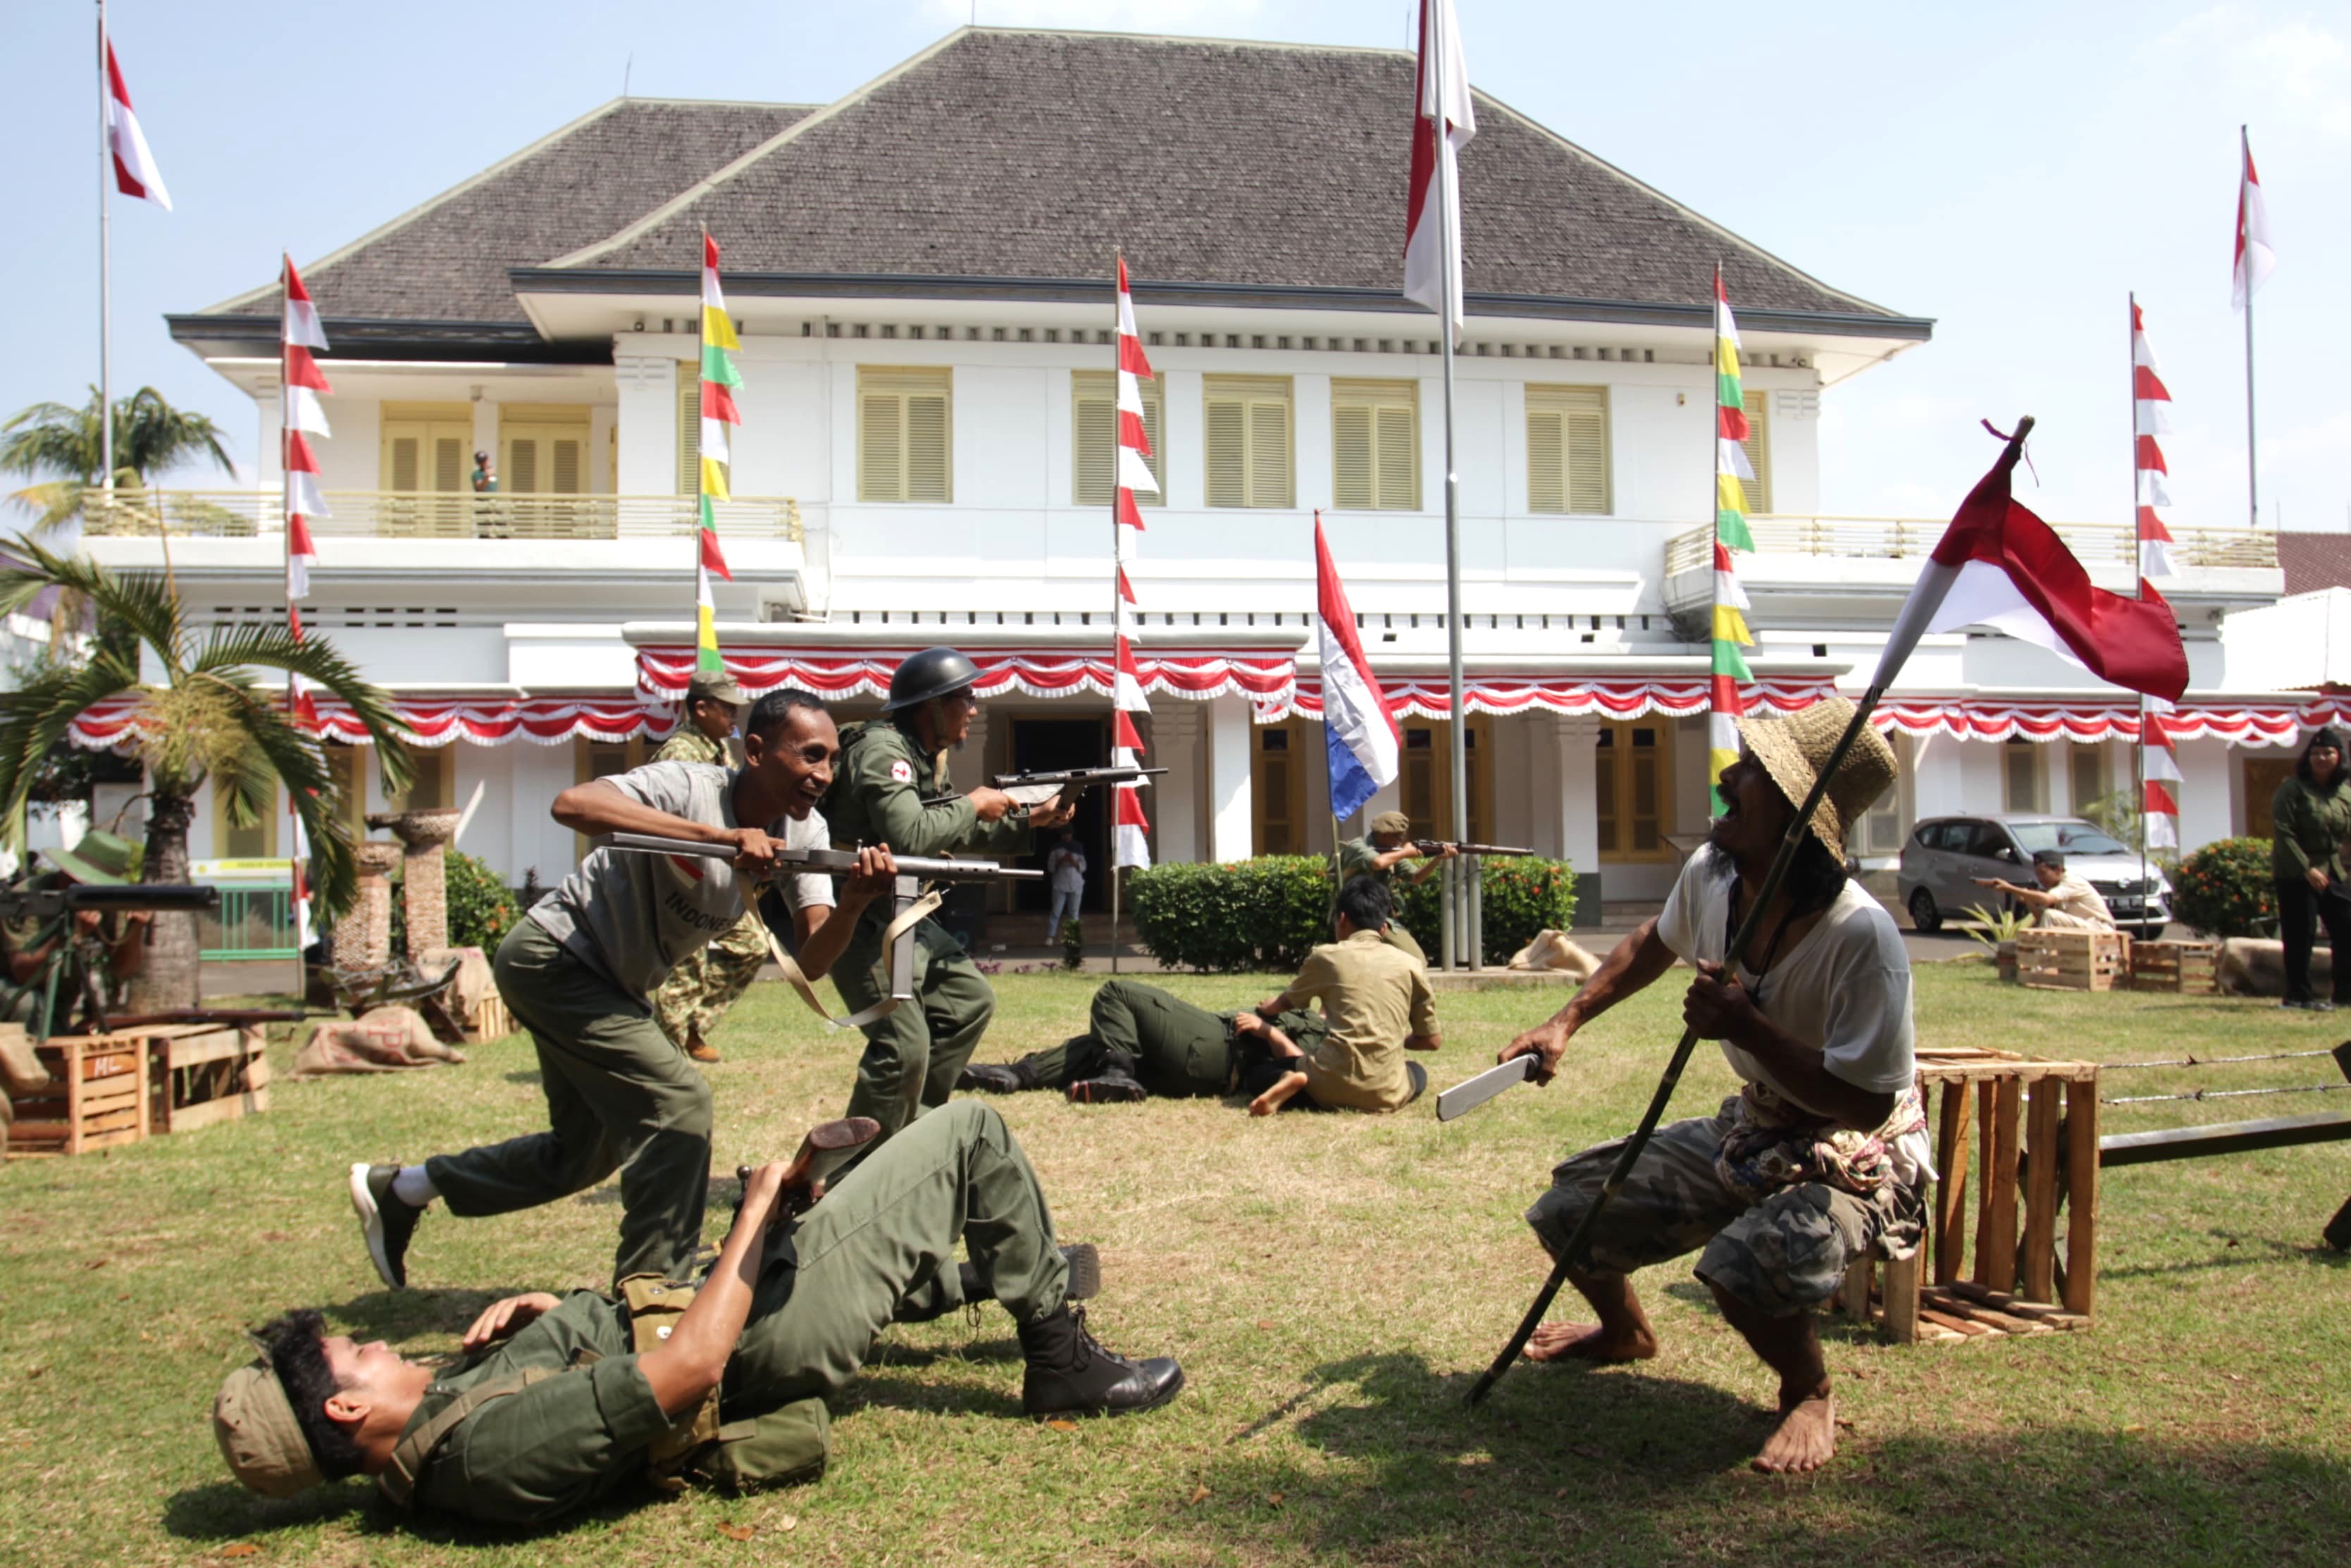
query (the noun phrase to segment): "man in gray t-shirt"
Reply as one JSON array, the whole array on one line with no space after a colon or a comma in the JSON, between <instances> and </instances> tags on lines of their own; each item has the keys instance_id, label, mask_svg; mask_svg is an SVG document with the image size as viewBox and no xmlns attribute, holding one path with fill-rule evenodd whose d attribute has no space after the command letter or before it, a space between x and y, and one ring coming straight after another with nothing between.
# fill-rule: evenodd
<instances>
[{"instance_id":1,"label":"man in gray t-shirt","mask_svg":"<svg viewBox=\"0 0 2351 1568\"><path fill-rule=\"evenodd\" d=\"M352 1165L349 1186L372 1261L387 1286L405 1287L405 1251L422 1209L438 1196L459 1216L494 1215L555 1201L621 1172L622 1213L615 1281L641 1272L683 1279L699 1245L713 1124L709 1084L656 1023L648 998L676 962L743 918L763 883L778 880L795 914L800 968L812 979L826 974L844 948L866 904L889 890L895 872L886 849L867 850L835 899L830 876L790 873L778 851L827 845L827 827L815 809L830 787L840 747L834 722L808 693L785 689L760 699L745 721L743 768L664 761L562 791L554 804L555 821L583 834L634 832L731 846L734 859L597 851L508 933L495 958L496 981L508 1009L534 1039L550 1129L412 1165Z\"/></svg>"}]
</instances>

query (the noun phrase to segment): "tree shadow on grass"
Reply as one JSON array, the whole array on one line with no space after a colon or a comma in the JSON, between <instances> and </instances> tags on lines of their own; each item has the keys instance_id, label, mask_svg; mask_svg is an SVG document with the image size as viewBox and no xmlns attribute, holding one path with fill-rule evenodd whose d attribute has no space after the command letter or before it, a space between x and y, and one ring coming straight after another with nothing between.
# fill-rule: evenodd
<instances>
[{"instance_id":1,"label":"tree shadow on grass","mask_svg":"<svg viewBox=\"0 0 2351 1568\"><path fill-rule=\"evenodd\" d=\"M1576 1563L1820 1560L1962 1564L2020 1562L2337 1562L2351 1528L2351 1468L2327 1453L2210 1433L2132 1432L2077 1425L1921 1434L1914 1423L1880 1438L1868 1404L1848 1404L1838 1458L1817 1477L1761 1477L1747 1464L1773 1423L1771 1410L1711 1386L1638 1368L1519 1367L1478 1409L1466 1406L1468 1375L1434 1373L1416 1354L1370 1355L1317 1368L1305 1389L1206 1457L1193 1494L1160 1501L1164 1529L1219 1551L1246 1537L1274 1556L1286 1545L1348 1562ZM1293 1445L1262 1440L1301 1408Z\"/></svg>"}]
</instances>

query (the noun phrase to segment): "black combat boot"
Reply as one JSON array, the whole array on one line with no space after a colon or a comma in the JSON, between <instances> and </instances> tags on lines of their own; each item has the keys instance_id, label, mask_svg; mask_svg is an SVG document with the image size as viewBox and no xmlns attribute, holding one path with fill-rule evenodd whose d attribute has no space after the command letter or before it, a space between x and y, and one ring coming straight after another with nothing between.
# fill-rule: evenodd
<instances>
[{"instance_id":1,"label":"black combat boot","mask_svg":"<svg viewBox=\"0 0 2351 1568\"><path fill-rule=\"evenodd\" d=\"M1040 1086L1025 1062L998 1064L980 1063L967 1064L959 1074L956 1088L967 1092L977 1091L1003 1093L1031 1090Z\"/></svg>"},{"instance_id":2,"label":"black combat boot","mask_svg":"<svg viewBox=\"0 0 2351 1568\"><path fill-rule=\"evenodd\" d=\"M1080 1103L1136 1103L1149 1099L1148 1091L1141 1082L1130 1076L1113 1071L1071 1083L1067 1092L1069 1101Z\"/></svg>"},{"instance_id":3,"label":"black combat boot","mask_svg":"<svg viewBox=\"0 0 2351 1568\"><path fill-rule=\"evenodd\" d=\"M1067 1268L1066 1300L1072 1301L1090 1300L1100 1293L1102 1278L1099 1252L1092 1243L1063 1245L1059 1249ZM962 1298L967 1304L977 1303L992 1297L992 1288L975 1265L967 1260L958 1265Z\"/></svg>"},{"instance_id":4,"label":"black combat boot","mask_svg":"<svg viewBox=\"0 0 2351 1568\"><path fill-rule=\"evenodd\" d=\"M1083 1309L1063 1306L1042 1320L1020 1325L1018 1332L1026 1359L1023 1396L1023 1411L1033 1416L1129 1413L1155 1408L1170 1399L1183 1385L1183 1373L1173 1358L1154 1358L1139 1362L1116 1354L1095 1341L1085 1327Z\"/></svg>"}]
</instances>

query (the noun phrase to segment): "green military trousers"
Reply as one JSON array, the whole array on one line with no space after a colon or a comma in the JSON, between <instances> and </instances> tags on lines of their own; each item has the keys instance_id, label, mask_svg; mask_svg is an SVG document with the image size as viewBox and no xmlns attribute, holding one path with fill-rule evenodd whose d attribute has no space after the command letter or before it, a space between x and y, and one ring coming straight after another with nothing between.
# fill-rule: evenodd
<instances>
[{"instance_id":1,"label":"green military trousers","mask_svg":"<svg viewBox=\"0 0 2351 1568\"><path fill-rule=\"evenodd\" d=\"M1218 1096L1227 1092L1230 1080L1233 1039L1227 1019L1143 982L1113 978L1096 989L1091 1006L1090 1033L1026 1057L1020 1062L1040 1086L1057 1088L1113 1071L1135 1078L1152 1093L1171 1096Z\"/></svg>"},{"instance_id":2,"label":"green military trousers","mask_svg":"<svg viewBox=\"0 0 2351 1568\"><path fill-rule=\"evenodd\" d=\"M996 1110L968 1099L921 1118L852 1169L795 1228L778 1228L756 1287L749 1319L725 1375L724 1393L728 1409L767 1407L833 1392L850 1381L887 1324L935 1316L961 1303L955 1249L960 1238L981 1281L1018 1322L1035 1322L1064 1305L1068 1268L1057 1246L1050 1212L1030 1165Z\"/></svg>"},{"instance_id":3,"label":"green military trousers","mask_svg":"<svg viewBox=\"0 0 2351 1568\"><path fill-rule=\"evenodd\" d=\"M914 928L914 999L904 1001L889 1016L862 1027L867 1042L845 1114L874 1118L887 1139L928 1109L945 1104L992 1016L995 994L961 946L935 920L925 919ZM831 972L845 1004L855 1012L890 994L890 957L880 940L891 915L888 900L877 900L862 917L854 934Z\"/></svg>"},{"instance_id":4,"label":"green military trousers","mask_svg":"<svg viewBox=\"0 0 2351 1568\"><path fill-rule=\"evenodd\" d=\"M659 1028L645 999L630 994L576 957L538 922L525 916L502 941L493 966L498 991L536 1045L549 1114L549 1130L427 1160L427 1175L455 1215L486 1216L536 1207L588 1188L619 1169L622 1212L614 1279L648 1271L683 1280L699 1244L709 1170L712 1112L708 1082Z\"/></svg>"}]
</instances>

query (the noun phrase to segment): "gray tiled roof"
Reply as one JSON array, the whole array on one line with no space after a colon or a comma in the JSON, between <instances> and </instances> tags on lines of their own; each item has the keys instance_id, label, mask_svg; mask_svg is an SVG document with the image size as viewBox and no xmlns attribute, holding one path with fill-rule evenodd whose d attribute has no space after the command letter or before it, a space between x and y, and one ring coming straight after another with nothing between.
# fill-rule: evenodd
<instances>
[{"instance_id":1,"label":"gray tiled roof","mask_svg":"<svg viewBox=\"0 0 2351 1568\"><path fill-rule=\"evenodd\" d=\"M1157 281L1396 289L1400 281L1414 59L1403 52L1108 35L964 30L868 88L812 116L721 182L570 259L571 267L684 269L701 225L722 238L730 271L1059 278L1097 277L1122 245L1137 277ZM1892 314L1809 277L1481 93L1478 134L1462 158L1466 283L1471 292L1652 303L1704 301L1719 257L1735 306L1809 312Z\"/></svg>"},{"instance_id":2,"label":"gray tiled roof","mask_svg":"<svg viewBox=\"0 0 2351 1568\"><path fill-rule=\"evenodd\" d=\"M625 99L614 100L304 270L304 280L324 316L340 319L512 322L525 319L507 278L508 267L546 261L595 242L642 217L810 112L812 106ZM213 308L208 314L276 315L278 288L275 283Z\"/></svg>"}]
</instances>

